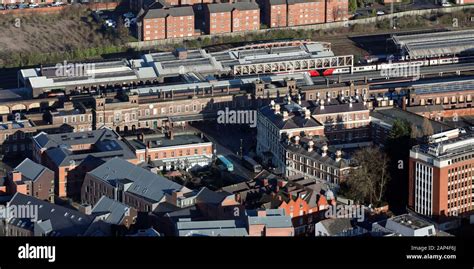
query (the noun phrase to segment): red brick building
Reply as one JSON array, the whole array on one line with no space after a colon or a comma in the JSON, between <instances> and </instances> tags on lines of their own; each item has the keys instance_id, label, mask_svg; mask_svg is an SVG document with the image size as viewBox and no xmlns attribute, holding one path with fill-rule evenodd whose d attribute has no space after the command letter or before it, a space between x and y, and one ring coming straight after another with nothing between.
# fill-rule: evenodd
<instances>
[{"instance_id":1,"label":"red brick building","mask_svg":"<svg viewBox=\"0 0 474 269\"><path fill-rule=\"evenodd\" d=\"M348 19L349 15L348 4L349 6L348 0L326 0L326 4L325 11L326 13L325 18L325 22L330 22L346 20Z\"/></svg>"},{"instance_id":2,"label":"red brick building","mask_svg":"<svg viewBox=\"0 0 474 269\"><path fill-rule=\"evenodd\" d=\"M442 144L435 141L426 145L416 146L410 151L409 172L409 207L418 213L428 216L455 216L470 212L474 209L473 187L474 151L474 137L468 136L459 137L446 140ZM443 133L433 135L444 141Z\"/></svg>"},{"instance_id":3,"label":"red brick building","mask_svg":"<svg viewBox=\"0 0 474 269\"><path fill-rule=\"evenodd\" d=\"M267 25L272 28L275 27L286 27L287 25L287 5L286 0L266 0L264 4L263 10L264 22Z\"/></svg>"},{"instance_id":4,"label":"red brick building","mask_svg":"<svg viewBox=\"0 0 474 269\"><path fill-rule=\"evenodd\" d=\"M158 9L151 9L143 16L142 23L142 40L146 41L151 40L195 36L194 23L194 12L191 6L184 6L182 7L177 7Z\"/></svg>"},{"instance_id":5,"label":"red brick building","mask_svg":"<svg viewBox=\"0 0 474 269\"><path fill-rule=\"evenodd\" d=\"M13 195L18 192L27 195L32 196L39 199L53 202L54 192L54 172L49 169L26 158L19 165L9 172L5 180L6 193Z\"/></svg>"},{"instance_id":6,"label":"red brick building","mask_svg":"<svg viewBox=\"0 0 474 269\"><path fill-rule=\"evenodd\" d=\"M270 27L280 27L306 25L344 20L348 18L348 0L265 0L263 10L264 22Z\"/></svg>"},{"instance_id":7,"label":"red brick building","mask_svg":"<svg viewBox=\"0 0 474 269\"><path fill-rule=\"evenodd\" d=\"M325 2L321 0L287 0L288 8L287 14L288 16L288 26L308 25L310 24L325 23Z\"/></svg>"},{"instance_id":8,"label":"red brick building","mask_svg":"<svg viewBox=\"0 0 474 269\"><path fill-rule=\"evenodd\" d=\"M205 9L206 33L210 34L245 31L260 30L260 10L258 5L254 2L238 2L236 3L224 3L208 4Z\"/></svg>"}]
</instances>

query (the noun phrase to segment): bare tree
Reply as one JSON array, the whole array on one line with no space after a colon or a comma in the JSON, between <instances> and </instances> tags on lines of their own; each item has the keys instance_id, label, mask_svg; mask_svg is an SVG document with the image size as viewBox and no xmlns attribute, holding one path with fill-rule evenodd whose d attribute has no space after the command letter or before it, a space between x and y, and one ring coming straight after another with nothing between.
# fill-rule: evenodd
<instances>
[{"instance_id":1,"label":"bare tree","mask_svg":"<svg viewBox=\"0 0 474 269\"><path fill-rule=\"evenodd\" d=\"M376 147L368 147L358 150L353 156L353 160L356 164L357 168L352 170L345 182L343 182L341 187L344 194L353 199L362 202L366 202L372 204L381 204L384 198L385 191L390 178L388 170L389 160L388 156Z\"/></svg>"},{"instance_id":2,"label":"bare tree","mask_svg":"<svg viewBox=\"0 0 474 269\"><path fill-rule=\"evenodd\" d=\"M423 122L422 127L423 136L428 136L433 135L434 132L433 129L432 125L429 119L428 118L424 118Z\"/></svg>"}]
</instances>

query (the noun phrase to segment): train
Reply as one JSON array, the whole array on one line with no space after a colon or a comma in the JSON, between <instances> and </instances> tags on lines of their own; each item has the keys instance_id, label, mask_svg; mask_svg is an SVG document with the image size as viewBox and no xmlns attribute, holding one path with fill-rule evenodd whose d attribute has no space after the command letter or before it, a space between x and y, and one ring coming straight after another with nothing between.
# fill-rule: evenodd
<instances>
[{"instance_id":1,"label":"train","mask_svg":"<svg viewBox=\"0 0 474 269\"><path fill-rule=\"evenodd\" d=\"M353 68L354 73L362 72L379 71L384 69L401 68L418 68L424 66L434 66L441 65L454 64L463 62L474 61L474 55L469 57L449 57L407 61L391 62L383 62L375 64L355 66ZM327 76L341 74L346 74L351 72L350 67L344 68L331 68L323 70L313 70L305 71L312 77L323 76Z\"/></svg>"},{"instance_id":2,"label":"train","mask_svg":"<svg viewBox=\"0 0 474 269\"><path fill-rule=\"evenodd\" d=\"M244 166L252 171L252 172L257 173L261 172L262 170L262 166L259 164L252 158L248 156L243 156L242 161Z\"/></svg>"},{"instance_id":3,"label":"train","mask_svg":"<svg viewBox=\"0 0 474 269\"><path fill-rule=\"evenodd\" d=\"M232 163L232 162L222 155L217 155L217 160L218 158L219 163L221 163L228 172L232 172L234 171L234 167Z\"/></svg>"}]
</instances>

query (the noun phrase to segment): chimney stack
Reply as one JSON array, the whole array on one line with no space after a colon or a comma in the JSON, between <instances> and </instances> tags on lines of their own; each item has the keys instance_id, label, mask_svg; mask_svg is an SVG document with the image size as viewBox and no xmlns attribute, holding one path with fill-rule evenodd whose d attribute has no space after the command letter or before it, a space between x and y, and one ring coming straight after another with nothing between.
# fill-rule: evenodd
<instances>
[{"instance_id":1,"label":"chimney stack","mask_svg":"<svg viewBox=\"0 0 474 269\"><path fill-rule=\"evenodd\" d=\"M74 106L72 102L64 102L63 106L64 110L69 111L74 109Z\"/></svg>"},{"instance_id":2,"label":"chimney stack","mask_svg":"<svg viewBox=\"0 0 474 269\"><path fill-rule=\"evenodd\" d=\"M308 143L308 152L312 152L313 151L314 143L311 139Z\"/></svg>"},{"instance_id":3,"label":"chimney stack","mask_svg":"<svg viewBox=\"0 0 474 269\"><path fill-rule=\"evenodd\" d=\"M276 104L274 110L275 110L275 114L280 114L280 105L278 104Z\"/></svg>"},{"instance_id":4,"label":"chimney stack","mask_svg":"<svg viewBox=\"0 0 474 269\"><path fill-rule=\"evenodd\" d=\"M310 119L311 115L311 111L309 109L305 109L304 114L305 112L305 119Z\"/></svg>"},{"instance_id":5,"label":"chimney stack","mask_svg":"<svg viewBox=\"0 0 474 269\"><path fill-rule=\"evenodd\" d=\"M18 171L12 171L11 174L12 177L12 181L17 182L17 181L21 181L22 177L22 173Z\"/></svg>"},{"instance_id":6,"label":"chimney stack","mask_svg":"<svg viewBox=\"0 0 474 269\"><path fill-rule=\"evenodd\" d=\"M288 112L286 111L284 111L283 114L283 119L284 121L288 120L289 116Z\"/></svg>"},{"instance_id":7,"label":"chimney stack","mask_svg":"<svg viewBox=\"0 0 474 269\"><path fill-rule=\"evenodd\" d=\"M275 108L275 101L273 100L271 100L270 105L271 105L271 109L274 110Z\"/></svg>"},{"instance_id":8,"label":"chimney stack","mask_svg":"<svg viewBox=\"0 0 474 269\"><path fill-rule=\"evenodd\" d=\"M298 145L299 145L300 138L298 135L294 137L295 144Z\"/></svg>"},{"instance_id":9,"label":"chimney stack","mask_svg":"<svg viewBox=\"0 0 474 269\"><path fill-rule=\"evenodd\" d=\"M291 97L289 94L287 97L287 103L290 104L291 104Z\"/></svg>"},{"instance_id":10,"label":"chimney stack","mask_svg":"<svg viewBox=\"0 0 474 269\"><path fill-rule=\"evenodd\" d=\"M327 145L323 145L322 147L322 151L321 156L323 157L327 156L328 145L327 147Z\"/></svg>"},{"instance_id":11,"label":"chimney stack","mask_svg":"<svg viewBox=\"0 0 474 269\"><path fill-rule=\"evenodd\" d=\"M324 105L325 103L323 99L320 101L320 109L323 110L324 110Z\"/></svg>"},{"instance_id":12,"label":"chimney stack","mask_svg":"<svg viewBox=\"0 0 474 269\"><path fill-rule=\"evenodd\" d=\"M339 162L341 159L342 155L342 151L341 150L337 150L336 153L336 162Z\"/></svg>"}]
</instances>

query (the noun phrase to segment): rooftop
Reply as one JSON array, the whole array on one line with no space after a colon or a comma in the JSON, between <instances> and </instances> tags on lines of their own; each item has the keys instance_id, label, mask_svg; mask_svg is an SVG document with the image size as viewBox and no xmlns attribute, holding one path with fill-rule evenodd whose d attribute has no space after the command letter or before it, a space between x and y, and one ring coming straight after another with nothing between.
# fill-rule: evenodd
<instances>
[{"instance_id":1,"label":"rooftop","mask_svg":"<svg viewBox=\"0 0 474 269\"><path fill-rule=\"evenodd\" d=\"M423 128L423 122L428 118L406 111L399 108L395 108L389 107L391 108L378 108L370 112L370 116L375 119L379 120L389 125L393 125L396 120L406 120L408 123L416 125L420 130ZM433 129L434 133L442 132L451 129L449 126L438 121L429 120L430 123Z\"/></svg>"},{"instance_id":2,"label":"rooftop","mask_svg":"<svg viewBox=\"0 0 474 269\"><path fill-rule=\"evenodd\" d=\"M106 215L104 222L112 224L120 224L125 216L126 217L130 209L131 208L124 204L109 198L106 196L102 196L91 211L92 215Z\"/></svg>"},{"instance_id":3,"label":"rooftop","mask_svg":"<svg viewBox=\"0 0 474 269\"><path fill-rule=\"evenodd\" d=\"M20 194L22 193L16 193L8 204L13 205L22 206L26 205L37 206L38 212L37 221L35 222L31 219L23 219L13 218L9 220L9 224L33 231L35 235L62 236L78 236L83 234L89 226L92 221L91 217L78 211L74 210L37 199L31 196Z\"/></svg>"},{"instance_id":4,"label":"rooftop","mask_svg":"<svg viewBox=\"0 0 474 269\"><path fill-rule=\"evenodd\" d=\"M118 134L107 128L103 128L103 129L81 132L54 134L47 134L42 132L33 137L33 142L41 148L46 149L45 154L58 166L78 164L90 155L104 159L107 159L115 157L120 157L128 160L137 158L136 156L128 146L123 142Z\"/></svg>"},{"instance_id":5,"label":"rooftop","mask_svg":"<svg viewBox=\"0 0 474 269\"><path fill-rule=\"evenodd\" d=\"M137 166L120 158L116 157L87 173L90 175L98 179L106 182L114 186L120 182L124 182L125 187L125 191L145 198L154 203L160 202L165 195L166 194L170 195L174 191L182 191L187 192L187 189L178 184L152 172Z\"/></svg>"},{"instance_id":6,"label":"rooftop","mask_svg":"<svg viewBox=\"0 0 474 269\"><path fill-rule=\"evenodd\" d=\"M42 165L35 162L34 162L28 158L25 158L16 168L15 166L14 171L18 171L21 172L23 180L34 181L46 171L50 171L52 174L52 171Z\"/></svg>"},{"instance_id":7,"label":"rooftop","mask_svg":"<svg viewBox=\"0 0 474 269\"><path fill-rule=\"evenodd\" d=\"M446 31L431 33L418 34L396 35L393 36L394 43L404 48L410 56L415 58L424 57L429 57L445 55L452 55L467 52L473 52L474 48L474 30L463 30L459 31Z\"/></svg>"}]
</instances>

